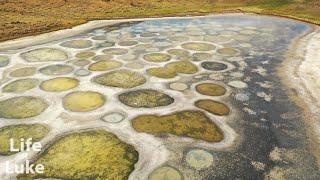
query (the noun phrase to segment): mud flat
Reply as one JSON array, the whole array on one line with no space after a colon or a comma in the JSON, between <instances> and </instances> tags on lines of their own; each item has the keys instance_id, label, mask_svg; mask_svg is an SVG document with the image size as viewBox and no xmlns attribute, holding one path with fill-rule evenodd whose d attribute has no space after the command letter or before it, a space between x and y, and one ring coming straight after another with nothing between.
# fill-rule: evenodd
<instances>
[{"instance_id":1,"label":"mud flat","mask_svg":"<svg viewBox=\"0 0 320 180\"><path fill-rule=\"evenodd\" d=\"M319 91L320 89L320 27L316 26L313 31L306 35L300 39L296 40L297 44L293 44L290 49L291 49L287 55L287 60L283 62L282 66L279 70L279 74L283 77L282 81L287 87L291 88L290 95L290 96L301 109L302 107L304 114L304 118L308 128L307 132L312 143L311 144L314 155L317 157L317 163L319 167L320 165L320 95Z\"/></svg>"}]
</instances>

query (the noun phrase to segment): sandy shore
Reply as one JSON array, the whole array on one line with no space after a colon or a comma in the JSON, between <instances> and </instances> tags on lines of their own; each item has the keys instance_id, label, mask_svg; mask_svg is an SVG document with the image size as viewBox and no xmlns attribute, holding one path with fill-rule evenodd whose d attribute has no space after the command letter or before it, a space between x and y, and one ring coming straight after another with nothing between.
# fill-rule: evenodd
<instances>
[{"instance_id":1,"label":"sandy shore","mask_svg":"<svg viewBox=\"0 0 320 180\"><path fill-rule=\"evenodd\" d=\"M303 115L305 120L306 126L308 129L307 133L311 141L311 148L315 157L316 155L318 165L320 166L320 96L319 90L320 88L320 28L316 26L313 31L300 39L297 40L298 43L293 43L291 50L287 54L287 59L279 70L280 77L282 77L283 83L289 88L287 91L290 96L301 109L303 109Z\"/></svg>"}]
</instances>

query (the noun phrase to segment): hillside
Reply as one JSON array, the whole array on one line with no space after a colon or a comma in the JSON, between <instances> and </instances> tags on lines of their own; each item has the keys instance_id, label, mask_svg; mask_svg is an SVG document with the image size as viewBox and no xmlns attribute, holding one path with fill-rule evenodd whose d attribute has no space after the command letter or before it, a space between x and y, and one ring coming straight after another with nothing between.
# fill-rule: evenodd
<instances>
[{"instance_id":1,"label":"hillside","mask_svg":"<svg viewBox=\"0 0 320 180\"><path fill-rule=\"evenodd\" d=\"M163 16L184 15L188 14L193 15L220 12L238 12L240 11L279 15L295 18L315 23L320 24L320 0L147 0L149 1L141 0L45 0L0 0L0 41L3 41L30 35L37 34L70 27L84 23L90 20L101 19L131 18L138 17Z\"/></svg>"}]
</instances>

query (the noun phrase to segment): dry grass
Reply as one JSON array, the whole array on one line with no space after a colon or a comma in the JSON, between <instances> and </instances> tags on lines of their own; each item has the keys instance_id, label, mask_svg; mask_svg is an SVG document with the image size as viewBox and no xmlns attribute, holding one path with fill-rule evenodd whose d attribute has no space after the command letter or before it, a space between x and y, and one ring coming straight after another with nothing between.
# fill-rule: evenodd
<instances>
[{"instance_id":1,"label":"dry grass","mask_svg":"<svg viewBox=\"0 0 320 180\"><path fill-rule=\"evenodd\" d=\"M193 14L191 15L199 14L242 11L285 16L320 24L320 0L147 0L149 1L141 0L49 0L45 1L41 0L0 0L0 41L3 41L29 35L37 34L67 28L84 23L90 20L103 19L130 18L139 17L166 16Z\"/></svg>"}]
</instances>

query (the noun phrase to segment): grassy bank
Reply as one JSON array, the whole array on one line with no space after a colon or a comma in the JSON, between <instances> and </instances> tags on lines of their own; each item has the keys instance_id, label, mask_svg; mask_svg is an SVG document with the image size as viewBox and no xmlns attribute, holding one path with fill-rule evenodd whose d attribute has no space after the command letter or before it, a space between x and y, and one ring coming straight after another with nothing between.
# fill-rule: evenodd
<instances>
[{"instance_id":1,"label":"grassy bank","mask_svg":"<svg viewBox=\"0 0 320 180\"><path fill-rule=\"evenodd\" d=\"M56 0L0 0L0 41L8 40L30 35L39 34L56 30L67 28L84 23L91 20L104 19L130 18L141 17L192 15L196 15L212 13L233 12L248 12L264 14L278 15L297 19L317 24L320 24L320 0L147 0Z\"/></svg>"}]
</instances>

